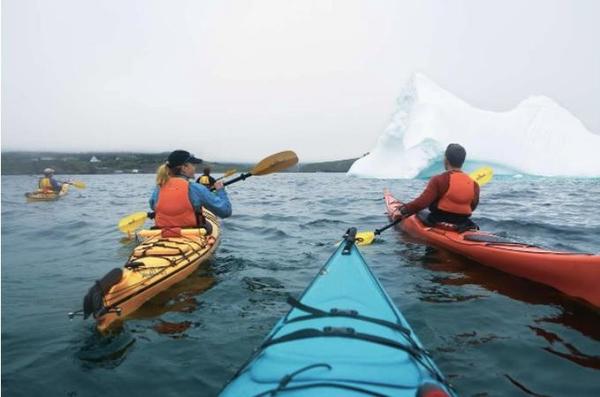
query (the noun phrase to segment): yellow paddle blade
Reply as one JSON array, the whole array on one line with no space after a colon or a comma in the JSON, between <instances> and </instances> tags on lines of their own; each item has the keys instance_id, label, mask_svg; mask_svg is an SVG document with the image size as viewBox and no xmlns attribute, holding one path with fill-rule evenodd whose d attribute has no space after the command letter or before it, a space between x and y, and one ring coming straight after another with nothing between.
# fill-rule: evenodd
<instances>
[{"instance_id":1,"label":"yellow paddle blade","mask_svg":"<svg viewBox=\"0 0 600 397\"><path fill-rule=\"evenodd\" d=\"M255 165L253 169L250 171L252 175L264 175L272 173L286 169L298 163L298 158L296 154L292 151L285 151L278 153L274 154L265 158Z\"/></svg>"},{"instance_id":2,"label":"yellow paddle blade","mask_svg":"<svg viewBox=\"0 0 600 397\"><path fill-rule=\"evenodd\" d=\"M118 226L119 230L124 233L129 234L142 227L145 222L147 218L147 212L137 212L127 216L123 218L119 221Z\"/></svg>"},{"instance_id":3,"label":"yellow paddle blade","mask_svg":"<svg viewBox=\"0 0 600 397\"><path fill-rule=\"evenodd\" d=\"M375 238L375 236L374 232L370 231L366 231L364 232L358 232L356 235L356 241L357 245L371 245Z\"/></svg>"},{"instance_id":4,"label":"yellow paddle blade","mask_svg":"<svg viewBox=\"0 0 600 397\"><path fill-rule=\"evenodd\" d=\"M81 189L85 189L86 187L85 183L81 181L74 181L69 183L69 184L75 186L77 188Z\"/></svg>"},{"instance_id":5,"label":"yellow paddle blade","mask_svg":"<svg viewBox=\"0 0 600 397\"><path fill-rule=\"evenodd\" d=\"M486 184L492 179L493 175L493 170L491 167L487 166L478 169L469 174L470 177L479 184L480 187Z\"/></svg>"}]
</instances>

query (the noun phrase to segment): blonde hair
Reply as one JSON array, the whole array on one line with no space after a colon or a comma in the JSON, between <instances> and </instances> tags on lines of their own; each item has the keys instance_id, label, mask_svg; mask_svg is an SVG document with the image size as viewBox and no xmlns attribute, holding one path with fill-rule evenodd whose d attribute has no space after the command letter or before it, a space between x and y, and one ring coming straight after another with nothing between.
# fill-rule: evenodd
<instances>
[{"instance_id":1,"label":"blonde hair","mask_svg":"<svg viewBox=\"0 0 600 397\"><path fill-rule=\"evenodd\" d=\"M158 167L156 177L156 183L159 187L163 187L168 181L171 177L176 175L180 173L182 166L178 166L171 169L165 162Z\"/></svg>"},{"instance_id":2,"label":"blonde hair","mask_svg":"<svg viewBox=\"0 0 600 397\"><path fill-rule=\"evenodd\" d=\"M156 184L160 187L164 186L169 179L171 175L170 176L169 168L166 164L162 164L158 167L156 177Z\"/></svg>"}]
</instances>

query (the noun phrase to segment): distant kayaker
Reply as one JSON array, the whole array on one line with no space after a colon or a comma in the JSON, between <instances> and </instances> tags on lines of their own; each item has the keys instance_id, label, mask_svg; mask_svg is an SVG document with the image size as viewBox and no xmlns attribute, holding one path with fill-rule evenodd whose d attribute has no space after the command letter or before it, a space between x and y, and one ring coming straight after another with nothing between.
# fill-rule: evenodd
<instances>
[{"instance_id":1,"label":"distant kayaker","mask_svg":"<svg viewBox=\"0 0 600 397\"><path fill-rule=\"evenodd\" d=\"M156 186L150 198L150 207L155 213L155 223L157 228L192 227L204 227L210 235L211 230L210 223L206 222L202 213L202 207L206 208L221 218L229 217L232 213L231 204L221 181L215 182L216 195L207 188L201 184L188 181L194 178L196 164L202 163L201 159L195 158L193 154L183 150L175 150L168 157L167 161L158 168L156 178Z\"/></svg>"},{"instance_id":2,"label":"distant kayaker","mask_svg":"<svg viewBox=\"0 0 600 397\"><path fill-rule=\"evenodd\" d=\"M216 181L217 180L210 175L211 171L211 167L204 167L203 171L203 175L200 176L196 181L196 182L201 184L208 188L212 188Z\"/></svg>"},{"instance_id":3,"label":"distant kayaker","mask_svg":"<svg viewBox=\"0 0 600 397\"><path fill-rule=\"evenodd\" d=\"M403 218L409 216L429 207L430 213L426 220L433 224L442 222L469 227L475 224L470 220L470 216L477 206L479 201L479 186L477 182L473 181L469 175L462 172L461 168L466 158L466 151L460 144L452 143L447 146L444 158L444 165L446 172L432 177L422 194L414 200L400 207L400 213Z\"/></svg>"},{"instance_id":4,"label":"distant kayaker","mask_svg":"<svg viewBox=\"0 0 600 397\"><path fill-rule=\"evenodd\" d=\"M44 176L38 180L38 188L40 192L47 193L57 193L61 191L63 183L58 181L54 178L55 170L51 168L47 168L43 170Z\"/></svg>"}]
</instances>

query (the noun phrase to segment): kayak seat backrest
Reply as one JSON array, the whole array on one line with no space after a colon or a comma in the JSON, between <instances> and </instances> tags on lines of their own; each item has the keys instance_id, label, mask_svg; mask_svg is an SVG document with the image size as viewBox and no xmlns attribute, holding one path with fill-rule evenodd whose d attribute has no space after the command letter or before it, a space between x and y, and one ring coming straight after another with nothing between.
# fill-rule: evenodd
<instances>
[{"instance_id":1,"label":"kayak seat backrest","mask_svg":"<svg viewBox=\"0 0 600 397\"><path fill-rule=\"evenodd\" d=\"M432 227L434 226L434 224L430 222L428 218L430 213L430 211L426 210L421 210L423 211L419 211L416 215L418 218L425 226Z\"/></svg>"},{"instance_id":2,"label":"kayak seat backrest","mask_svg":"<svg viewBox=\"0 0 600 397\"><path fill-rule=\"evenodd\" d=\"M419 211L416 215L419 220L427 227L433 227L445 230L452 231L459 233L463 233L467 231L478 230L479 226L469 219L465 222L461 224L456 224L445 222L432 222L430 218L431 213L428 209Z\"/></svg>"}]
</instances>

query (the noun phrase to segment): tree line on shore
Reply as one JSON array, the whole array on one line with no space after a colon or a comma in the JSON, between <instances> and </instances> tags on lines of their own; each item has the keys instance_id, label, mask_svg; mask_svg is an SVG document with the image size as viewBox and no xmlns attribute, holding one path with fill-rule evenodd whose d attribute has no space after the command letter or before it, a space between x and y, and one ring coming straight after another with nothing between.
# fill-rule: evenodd
<instances>
[{"instance_id":1,"label":"tree line on shore","mask_svg":"<svg viewBox=\"0 0 600 397\"><path fill-rule=\"evenodd\" d=\"M1 167L2 175L35 175L40 174L44 168L54 168L58 174L109 174L132 173L154 173L159 165L165 160L169 153L96 152L74 153L42 152L3 152L1 156ZM309 163L301 163L287 171L289 172L346 172L356 159ZM236 168L241 172L252 167L251 163L221 162L204 161L206 162L198 167L199 172L203 166L210 166L213 173L221 173L232 168Z\"/></svg>"}]
</instances>

